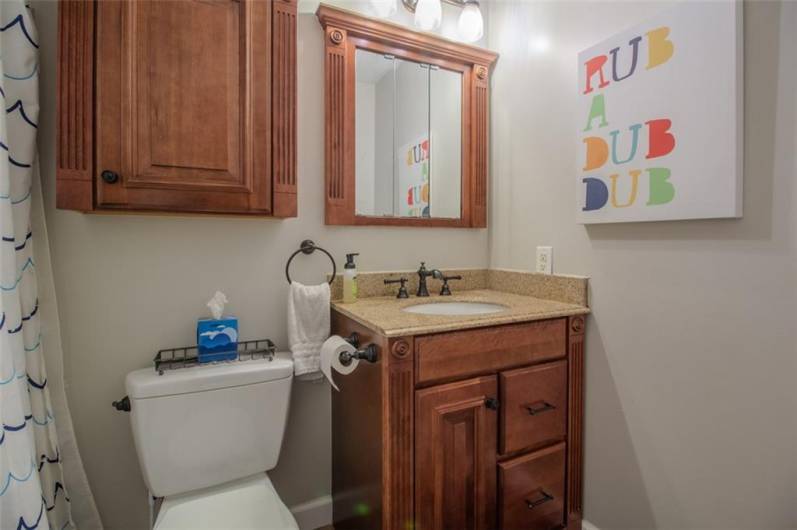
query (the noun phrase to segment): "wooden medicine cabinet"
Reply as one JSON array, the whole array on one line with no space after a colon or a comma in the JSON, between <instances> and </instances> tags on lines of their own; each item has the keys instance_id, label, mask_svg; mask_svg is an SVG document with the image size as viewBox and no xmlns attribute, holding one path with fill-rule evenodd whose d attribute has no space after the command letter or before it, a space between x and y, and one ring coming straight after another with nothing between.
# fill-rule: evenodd
<instances>
[{"instance_id":1,"label":"wooden medicine cabinet","mask_svg":"<svg viewBox=\"0 0 797 530\"><path fill-rule=\"evenodd\" d=\"M322 4L316 13L325 33L325 171L326 223L333 225L391 225L408 226L487 227L489 89L489 75L498 55L486 49L455 42L433 34L417 32L404 27Z\"/></svg>"}]
</instances>

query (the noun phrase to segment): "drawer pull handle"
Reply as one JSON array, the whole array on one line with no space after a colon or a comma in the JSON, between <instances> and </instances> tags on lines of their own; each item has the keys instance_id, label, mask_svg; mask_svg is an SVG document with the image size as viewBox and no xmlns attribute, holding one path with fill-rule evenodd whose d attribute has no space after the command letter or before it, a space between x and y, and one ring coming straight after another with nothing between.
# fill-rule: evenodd
<instances>
[{"instance_id":1,"label":"drawer pull handle","mask_svg":"<svg viewBox=\"0 0 797 530\"><path fill-rule=\"evenodd\" d=\"M530 404L525 407L530 415L534 416L541 413L552 410L556 409L556 406L550 403L542 401L544 402L541 402Z\"/></svg>"},{"instance_id":2,"label":"drawer pull handle","mask_svg":"<svg viewBox=\"0 0 797 530\"><path fill-rule=\"evenodd\" d=\"M529 509L533 509L554 499L554 497L548 493L543 490L540 490L541 497L532 501L527 499L525 501Z\"/></svg>"}]
</instances>

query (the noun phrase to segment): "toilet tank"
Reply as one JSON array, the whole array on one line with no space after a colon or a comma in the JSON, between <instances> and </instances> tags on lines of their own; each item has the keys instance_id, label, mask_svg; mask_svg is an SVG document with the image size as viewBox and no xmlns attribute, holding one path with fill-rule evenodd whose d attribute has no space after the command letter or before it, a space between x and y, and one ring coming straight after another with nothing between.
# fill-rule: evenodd
<instances>
[{"instance_id":1,"label":"toilet tank","mask_svg":"<svg viewBox=\"0 0 797 530\"><path fill-rule=\"evenodd\" d=\"M264 359L230 362L169 370L160 375L152 368L133 371L126 376L126 390L131 402L131 421L136 449L146 484L153 496L164 497L208 487L269 470L276 467L286 426L294 364L288 355L278 353L272 360Z\"/></svg>"}]
</instances>

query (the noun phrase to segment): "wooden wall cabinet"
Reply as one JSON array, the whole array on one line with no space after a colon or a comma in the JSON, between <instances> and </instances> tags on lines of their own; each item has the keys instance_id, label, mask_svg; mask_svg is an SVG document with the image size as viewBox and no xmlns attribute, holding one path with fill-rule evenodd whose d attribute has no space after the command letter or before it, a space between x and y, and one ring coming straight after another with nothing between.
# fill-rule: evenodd
<instances>
[{"instance_id":1,"label":"wooden wall cabinet","mask_svg":"<svg viewBox=\"0 0 797 530\"><path fill-rule=\"evenodd\" d=\"M333 333L344 336L357 331L363 344L373 342L381 348L376 364L361 363L353 374L335 378L341 392L333 392L333 518L335 530L447 530L581 530L582 513L583 345L586 319L580 315L570 317L419 336L386 337L333 310Z\"/></svg>"},{"instance_id":2,"label":"wooden wall cabinet","mask_svg":"<svg viewBox=\"0 0 797 530\"><path fill-rule=\"evenodd\" d=\"M179 1L135 0L118 1L60 0L59 5L59 42L57 92L57 207L85 211L145 211L248 214L280 217L296 217L296 0L189 0Z\"/></svg>"}]
</instances>

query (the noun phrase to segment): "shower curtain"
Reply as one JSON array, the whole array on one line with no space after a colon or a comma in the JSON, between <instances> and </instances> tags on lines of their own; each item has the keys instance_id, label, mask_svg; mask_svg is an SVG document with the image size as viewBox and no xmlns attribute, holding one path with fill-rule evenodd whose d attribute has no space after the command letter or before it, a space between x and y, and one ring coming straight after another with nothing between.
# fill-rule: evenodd
<instances>
[{"instance_id":1,"label":"shower curtain","mask_svg":"<svg viewBox=\"0 0 797 530\"><path fill-rule=\"evenodd\" d=\"M21 0L1 0L0 9L0 97L6 112L0 112L0 263L0 424L0 528L4 530L61 529L74 527L70 514L68 493L65 488L41 344L36 268L33 258L31 219L32 168L36 153L37 122L39 113L38 94L38 42L29 8Z\"/></svg>"}]
</instances>

